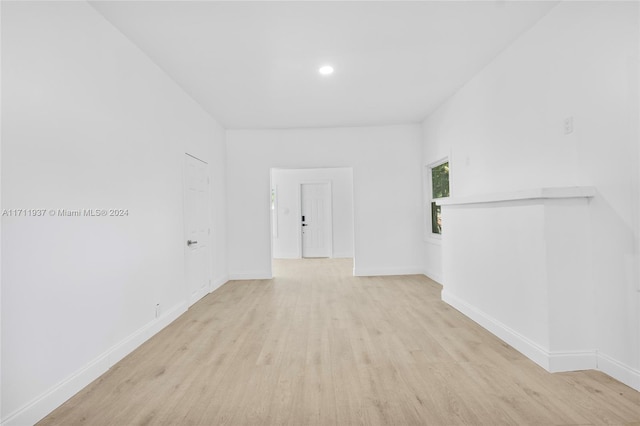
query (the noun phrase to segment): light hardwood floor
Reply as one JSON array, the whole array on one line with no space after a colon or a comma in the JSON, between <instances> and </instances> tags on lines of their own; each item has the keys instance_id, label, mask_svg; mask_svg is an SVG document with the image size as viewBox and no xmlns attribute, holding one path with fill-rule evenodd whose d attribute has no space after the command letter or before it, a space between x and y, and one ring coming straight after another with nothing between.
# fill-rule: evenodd
<instances>
[{"instance_id":1,"label":"light hardwood floor","mask_svg":"<svg viewBox=\"0 0 640 426\"><path fill-rule=\"evenodd\" d=\"M276 260L274 280L229 282L193 306L189 311L43 420L42 425L110 424L115 425L278 425L309 425L394 424L399 425L514 424L640 424L640 393L596 371L550 374L440 300L441 287L423 276L381 277L351 277L351 259Z\"/></svg>"}]
</instances>

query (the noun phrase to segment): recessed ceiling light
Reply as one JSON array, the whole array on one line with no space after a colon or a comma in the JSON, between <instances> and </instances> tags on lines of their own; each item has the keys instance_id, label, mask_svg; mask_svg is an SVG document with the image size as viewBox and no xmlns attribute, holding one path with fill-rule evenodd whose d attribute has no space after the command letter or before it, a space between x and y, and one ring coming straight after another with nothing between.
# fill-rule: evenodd
<instances>
[{"instance_id":1,"label":"recessed ceiling light","mask_svg":"<svg viewBox=\"0 0 640 426\"><path fill-rule=\"evenodd\" d=\"M323 75L329 75L333 73L334 71L333 67L329 65L324 65L326 66L322 66L319 70L319 73Z\"/></svg>"}]
</instances>

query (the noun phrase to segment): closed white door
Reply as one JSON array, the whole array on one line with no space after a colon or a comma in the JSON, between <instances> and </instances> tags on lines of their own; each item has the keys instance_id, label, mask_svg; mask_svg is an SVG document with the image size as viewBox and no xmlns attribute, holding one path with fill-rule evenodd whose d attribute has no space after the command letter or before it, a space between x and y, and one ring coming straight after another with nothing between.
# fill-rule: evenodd
<instances>
[{"instance_id":1,"label":"closed white door","mask_svg":"<svg viewBox=\"0 0 640 426\"><path fill-rule=\"evenodd\" d=\"M332 253L331 245L332 241L331 198L331 188L329 183L310 183L308 184L301 184L301 215L302 257L331 257Z\"/></svg>"},{"instance_id":2,"label":"closed white door","mask_svg":"<svg viewBox=\"0 0 640 426\"><path fill-rule=\"evenodd\" d=\"M185 214L185 274L189 307L209 292L210 278L209 232L209 205L208 201L209 187L208 168L206 163L187 154L185 158L184 188Z\"/></svg>"}]
</instances>

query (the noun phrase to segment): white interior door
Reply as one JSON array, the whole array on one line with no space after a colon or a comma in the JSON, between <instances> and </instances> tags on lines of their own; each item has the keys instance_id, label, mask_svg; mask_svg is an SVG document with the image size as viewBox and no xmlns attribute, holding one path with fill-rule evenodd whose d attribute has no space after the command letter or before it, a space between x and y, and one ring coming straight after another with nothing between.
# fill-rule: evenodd
<instances>
[{"instance_id":1,"label":"white interior door","mask_svg":"<svg viewBox=\"0 0 640 426\"><path fill-rule=\"evenodd\" d=\"M185 270L189 307L209 292L210 278L209 231L209 216L208 189L209 185L208 168L206 163L187 154L185 160L184 198L185 202Z\"/></svg>"},{"instance_id":2,"label":"white interior door","mask_svg":"<svg viewBox=\"0 0 640 426\"><path fill-rule=\"evenodd\" d=\"M332 257L332 244L331 188L329 183L305 183L301 185L301 223L302 257Z\"/></svg>"}]
</instances>

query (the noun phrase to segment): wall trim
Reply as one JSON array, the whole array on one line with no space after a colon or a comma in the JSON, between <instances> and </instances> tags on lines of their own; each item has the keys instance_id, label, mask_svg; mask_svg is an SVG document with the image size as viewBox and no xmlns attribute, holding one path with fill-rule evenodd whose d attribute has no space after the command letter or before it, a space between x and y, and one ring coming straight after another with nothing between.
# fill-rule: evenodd
<instances>
[{"instance_id":1,"label":"wall trim","mask_svg":"<svg viewBox=\"0 0 640 426\"><path fill-rule=\"evenodd\" d=\"M276 259L300 259L299 253L297 252L283 252L285 253L280 253L277 255L274 254L273 258Z\"/></svg>"},{"instance_id":2,"label":"wall trim","mask_svg":"<svg viewBox=\"0 0 640 426\"><path fill-rule=\"evenodd\" d=\"M462 313L513 347L531 360L551 373L560 372L596 369L598 365L597 360L597 354L596 350L574 351L556 351L550 352L536 343L480 310L447 291L442 290L442 300Z\"/></svg>"},{"instance_id":3,"label":"wall trim","mask_svg":"<svg viewBox=\"0 0 640 426\"><path fill-rule=\"evenodd\" d=\"M2 420L2 426L7 426L31 424L35 424L81 390L103 374L114 365L180 316L187 310L187 302L181 302L168 310L163 314L145 325L95 358L82 368L78 370L48 390Z\"/></svg>"},{"instance_id":4,"label":"wall trim","mask_svg":"<svg viewBox=\"0 0 640 426\"><path fill-rule=\"evenodd\" d=\"M107 352L109 355L109 368L129 354L180 316L187 311L188 307L186 302L182 302L169 309L159 317L153 320L114 346Z\"/></svg>"},{"instance_id":5,"label":"wall trim","mask_svg":"<svg viewBox=\"0 0 640 426\"><path fill-rule=\"evenodd\" d=\"M482 194L459 197L448 197L435 200L438 205L449 206L454 205L477 204L483 204L514 201L541 200L554 199L579 198L593 198L596 193L595 187L587 186L574 186L570 187L548 187L489 194Z\"/></svg>"},{"instance_id":6,"label":"wall trim","mask_svg":"<svg viewBox=\"0 0 640 426\"><path fill-rule=\"evenodd\" d=\"M352 252L339 252L333 254L333 258L352 258L354 257Z\"/></svg>"},{"instance_id":7,"label":"wall trim","mask_svg":"<svg viewBox=\"0 0 640 426\"><path fill-rule=\"evenodd\" d=\"M284 252L286 253L281 253L277 255L274 255L273 259L302 259L297 252ZM352 252L339 252L337 253L333 253L331 257L332 258L352 258L354 257Z\"/></svg>"},{"instance_id":8,"label":"wall trim","mask_svg":"<svg viewBox=\"0 0 640 426\"><path fill-rule=\"evenodd\" d=\"M420 266L408 266L406 267L378 267L368 268L354 267L354 276L377 276L400 275L424 275L424 268Z\"/></svg>"},{"instance_id":9,"label":"wall trim","mask_svg":"<svg viewBox=\"0 0 640 426\"><path fill-rule=\"evenodd\" d=\"M640 370L631 367L615 359L610 356L600 352L597 352L597 369L617 380L640 392Z\"/></svg>"},{"instance_id":10,"label":"wall trim","mask_svg":"<svg viewBox=\"0 0 640 426\"><path fill-rule=\"evenodd\" d=\"M441 274L437 274L432 272L427 269L424 269L423 273L426 277L439 284L442 285L443 279L442 281L442 276Z\"/></svg>"},{"instance_id":11,"label":"wall trim","mask_svg":"<svg viewBox=\"0 0 640 426\"><path fill-rule=\"evenodd\" d=\"M587 370L592 370L597 368L597 353L594 349L590 351L579 351L557 352L550 352L548 355L548 364L549 366L548 371L552 373L559 372Z\"/></svg>"},{"instance_id":12,"label":"wall trim","mask_svg":"<svg viewBox=\"0 0 640 426\"><path fill-rule=\"evenodd\" d=\"M510 345L537 364L549 372L549 353L539 345L502 323L473 306L447 291L443 289L441 297L443 301L456 309L492 333Z\"/></svg>"},{"instance_id":13,"label":"wall trim","mask_svg":"<svg viewBox=\"0 0 640 426\"><path fill-rule=\"evenodd\" d=\"M266 280L274 278L271 271L253 271L251 272L247 272L229 273L228 280Z\"/></svg>"},{"instance_id":14,"label":"wall trim","mask_svg":"<svg viewBox=\"0 0 640 426\"><path fill-rule=\"evenodd\" d=\"M223 275L213 280L210 290L210 293L214 291L219 288L227 282L229 281L229 276L227 275Z\"/></svg>"}]
</instances>

